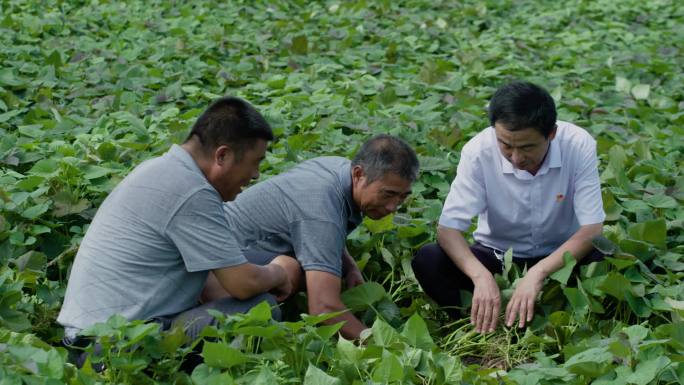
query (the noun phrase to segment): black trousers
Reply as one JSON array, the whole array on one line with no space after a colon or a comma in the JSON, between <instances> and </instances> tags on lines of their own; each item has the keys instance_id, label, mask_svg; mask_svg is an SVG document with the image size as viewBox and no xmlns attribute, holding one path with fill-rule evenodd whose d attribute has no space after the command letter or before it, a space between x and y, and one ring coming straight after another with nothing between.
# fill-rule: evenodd
<instances>
[{"instance_id":1,"label":"black trousers","mask_svg":"<svg viewBox=\"0 0 684 385\"><path fill-rule=\"evenodd\" d=\"M419 283L426 294L440 305L452 319L459 319L463 316L459 308L462 308L460 291L465 290L472 292L474 287L470 278L458 268L438 244L434 243L423 246L416 254L412 262L413 271ZM502 262L496 257L494 250L479 243L475 243L469 248L475 256L492 274L504 272ZM579 266L603 259L604 255L595 249L581 259L575 267L576 272ZM528 258L518 258L514 257L513 262L522 268L532 266L546 257Z\"/></svg>"}]
</instances>

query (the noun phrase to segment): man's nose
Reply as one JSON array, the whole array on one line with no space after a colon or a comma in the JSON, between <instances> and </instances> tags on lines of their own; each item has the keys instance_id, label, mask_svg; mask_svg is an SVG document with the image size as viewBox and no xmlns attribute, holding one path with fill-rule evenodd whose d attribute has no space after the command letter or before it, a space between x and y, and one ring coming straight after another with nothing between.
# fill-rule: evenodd
<instances>
[{"instance_id":1,"label":"man's nose","mask_svg":"<svg viewBox=\"0 0 684 385\"><path fill-rule=\"evenodd\" d=\"M523 159L523 157L520 151L516 149L515 148L512 152L511 157L512 162L515 164L519 164Z\"/></svg>"},{"instance_id":2,"label":"man's nose","mask_svg":"<svg viewBox=\"0 0 684 385\"><path fill-rule=\"evenodd\" d=\"M389 200L387 204L385 205L385 209L390 212L394 212L397 210L401 203L401 199L397 198L395 198L390 200Z\"/></svg>"}]
</instances>

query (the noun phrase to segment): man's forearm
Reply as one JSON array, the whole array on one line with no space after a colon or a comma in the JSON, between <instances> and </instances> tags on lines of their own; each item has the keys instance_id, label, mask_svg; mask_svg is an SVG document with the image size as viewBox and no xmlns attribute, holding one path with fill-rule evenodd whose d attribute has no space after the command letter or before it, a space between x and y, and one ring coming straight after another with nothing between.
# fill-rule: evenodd
<instances>
[{"instance_id":1,"label":"man's forearm","mask_svg":"<svg viewBox=\"0 0 684 385\"><path fill-rule=\"evenodd\" d=\"M347 308L341 299L340 292L342 283L341 278L327 272L319 271L306 271L306 275L309 313L313 315L342 311L347 310ZM341 315L325 322L329 325L337 322L344 321L345 323L340 331L345 338L357 339L362 331L367 327L350 312L346 312Z\"/></svg>"},{"instance_id":2,"label":"man's forearm","mask_svg":"<svg viewBox=\"0 0 684 385\"><path fill-rule=\"evenodd\" d=\"M225 291L233 297L240 299L246 299L258 294L267 292L283 284L288 278L282 267L272 264L262 266L246 263L241 265L227 268L218 269L213 271L216 278Z\"/></svg>"},{"instance_id":3,"label":"man's forearm","mask_svg":"<svg viewBox=\"0 0 684 385\"><path fill-rule=\"evenodd\" d=\"M345 247L343 250L342 257L342 273L344 277L351 269L352 269L356 267L356 263L353 258Z\"/></svg>"},{"instance_id":4,"label":"man's forearm","mask_svg":"<svg viewBox=\"0 0 684 385\"><path fill-rule=\"evenodd\" d=\"M487 274L491 274L479 261L472 253L469 245L463 236L461 232L455 229L439 226L437 233L437 241L440 246L459 269L474 281Z\"/></svg>"},{"instance_id":5,"label":"man's forearm","mask_svg":"<svg viewBox=\"0 0 684 385\"><path fill-rule=\"evenodd\" d=\"M253 295L255 295L267 292L283 284L287 277L283 268L274 264L270 264L262 266L258 266L258 270L255 273L255 277L251 280L252 284L250 288L253 292Z\"/></svg>"},{"instance_id":6,"label":"man's forearm","mask_svg":"<svg viewBox=\"0 0 684 385\"><path fill-rule=\"evenodd\" d=\"M341 311L345 311L345 313L324 322L327 324L335 324L339 322L344 322L344 325L341 327L340 332L345 339L358 339L362 331L368 328L356 317L342 304L338 306L320 307L317 309L310 309L311 314L316 314L329 313Z\"/></svg>"},{"instance_id":7,"label":"man's forearm","mask_svg":"<svg viewBox=\"0 0 684 385\"><path fill-rule=\"evenodd\" d=\"M530 269L528 273L533 273L538 274L540 279L544 279L564 266L563 256L566 252L570 252L576 260L580 260L593 249L592 242L593 238L602 234L602 224L584 225L572 236L550 255L540 261Z\"/></svg>"}]
</instances>

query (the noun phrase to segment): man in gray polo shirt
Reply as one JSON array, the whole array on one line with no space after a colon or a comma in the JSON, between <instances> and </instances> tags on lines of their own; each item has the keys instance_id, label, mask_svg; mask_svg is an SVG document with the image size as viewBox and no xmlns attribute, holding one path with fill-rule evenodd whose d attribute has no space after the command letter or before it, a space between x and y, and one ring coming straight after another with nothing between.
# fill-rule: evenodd
<instances>
[{"instance_id":1,"label":"man in gray polo shirt","mask_svg":"<svg viewBox=\"0 0 684 385\"><path fill-rule=\"evenodd\" d=\"M311 314L340 311L346 308L340 297L343 277L349 287L364 282L360 272L345 246L346 236L361 223L363 213L373 219L379 219L395 211L410 193L411 184L417 177L418 163L415 153L403 140L387 135L379 135L365 143L352 161L339 157L321 157L306 161L286 172L250 187L235 200L224 205L227 220L238 242L246 248L245 255L251 262L265 264L278 255L294 255L303 269L308 298L308 307ZM349 312L328 321L332 323L346 321L340 332L347 338L358 338L365 326ZM220 290L208 292L208 298L219 298L222 294ZM293 277L293 285L298 286L302 276ZM219 286L209 280L208 289Z\"/></svg>"},{"instance_id":2,"label":"man in gray polo shirt","mask_svg":"<svg viewBox=\"0 0 684 385\"><path fill-rule=\"evenodd\" d=\"M163 156L146 161L134 169L111 193L102 204L85 235L73 264L63 305L57 321L65 327L65 344L75 341L78 332L117 313L129 319L160 320L167 326L174 322L195 321L188 325L187 334L194 338L203 327L215 321L205 312L208 307L228 313L246 310L264 300L275 303L273 296L264 293L271 292L282 298L290 294L291 288L286 271L297 265L292 258L278 257L265 267L248 263L234 238L228 223L220 213L224 201L233 200L244 185L258 176L258 165L264 156L268 140L273 140L271 127L251 105L240 99L227 97L217 100L198 119L185 143L180 146L175 145ZM198 299L210 270L231 297L198 307Z\"/></svg>"}]
</instances>

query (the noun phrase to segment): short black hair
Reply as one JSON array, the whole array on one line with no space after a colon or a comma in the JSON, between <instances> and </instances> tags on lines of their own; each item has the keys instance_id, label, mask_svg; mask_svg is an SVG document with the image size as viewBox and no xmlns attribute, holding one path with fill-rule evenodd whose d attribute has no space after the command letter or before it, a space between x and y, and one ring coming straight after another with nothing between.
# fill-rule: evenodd
<instances>
[{"instance_id":1,"label":"short black hair","mask_svg":"<svg viewBox=\"0 0 684 385\"><path fill-rule=\"evenodd\" d=\"M385 134L380 134L365 142L352 160L352 167L359 165L363 168L366 178L366 183L370 183L381 178L389 173L393 173L406 180L413 182L417 179L419 168L419 163L415 152L406 142L399 138Z\"/></svg>"},{"instance_id":2,"label":"short black hair","mask_svg":"<svg viewBox=\"0 0 684 385\"><path fill-rule=\"evenodd\" d=\"M251 148L258 138L269 141L274 139L271 127L261 114L250 104L244 100L236 97L228 96L216 100L202 113L193 126L187 138L186 142L196 134L206 154L223 145L232 145L236 158L240 159L246 149Z\"/></svg>"},{"instance_id":3,"label":"short black hair","mask_svg":"<svg viewBox=\"0 0 684 385\"><path fill-rule=\"evenodd\" d=\"M530 128L534 128L547 139L555 128L557 117L556 107L553 99L547 91L541 87L532 83L524 81L515 81L499 88L495 93L490 101L488 111L490 123L492 127L498 122L508 130L515 131Z\"/></svg>"}]
</instances>

